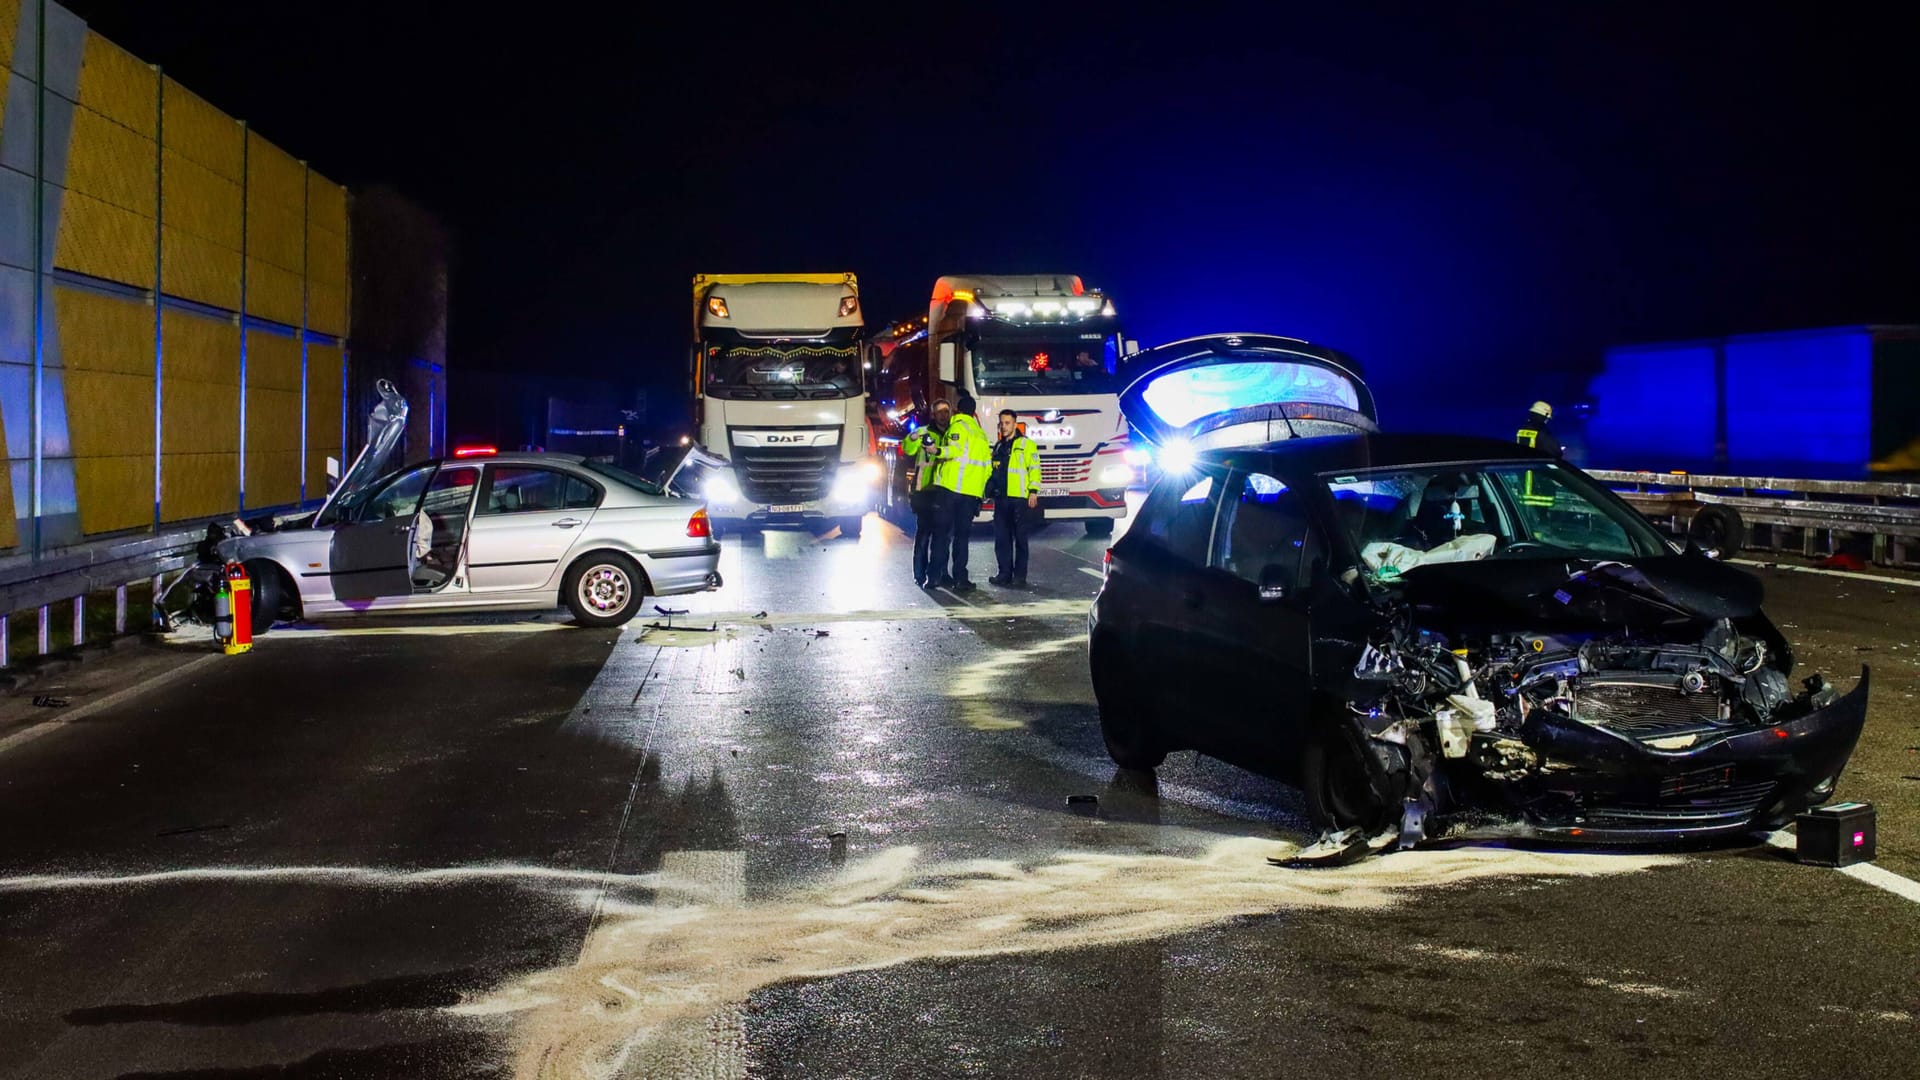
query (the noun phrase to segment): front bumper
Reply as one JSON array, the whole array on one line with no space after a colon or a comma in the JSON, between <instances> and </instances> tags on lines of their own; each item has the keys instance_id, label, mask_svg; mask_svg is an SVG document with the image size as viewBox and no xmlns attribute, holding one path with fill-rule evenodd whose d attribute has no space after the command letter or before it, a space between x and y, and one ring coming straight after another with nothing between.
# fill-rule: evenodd
<instances>
[{"instance_id":1,"label":"front bumper","mask_svg":"<svg viewBox=\"0 0 1920 1080\"><path fill-rule=\"evenodd\" d=\"M760 528L804 527L863 515L879 506L880 496L877 490L863 498L852 502L827 499L818 499L802 503L769 505L747 503L707 504L710 518L717 521Z\"/></svg>"},{"instance_id":2,"label":"front bumper","mask_svg":"<svg viewBox=\"0 0 1920 1080\"><path fill-rule=\"evenodd\" d=\"M1098 518L1120 519L1126 515L1125 489L1086 492L1059 496L1041 496L1038 509L1045 520L1068 520ZM991 499L982 504L981 514L975 520L991 520Z\"/></svg>"},{"instance_id":3,"label":"front bumper","mask_svg":"<svg viewBox=\"0 0 1920 1080\"><path fill-rule=\"evenodd\" d=\"M1778 828L1802 810L1830 800L1865 723L1870 671L1863 667L1857 686L1825 707L1776 724L1733 730L1684 749L1662 750L1623 735L1539 709L1521 729L1521 740L1557 768L1521 795L1529 835L1603 843L1634 843L1715 837Z\"/></svg>"}]
</instances>

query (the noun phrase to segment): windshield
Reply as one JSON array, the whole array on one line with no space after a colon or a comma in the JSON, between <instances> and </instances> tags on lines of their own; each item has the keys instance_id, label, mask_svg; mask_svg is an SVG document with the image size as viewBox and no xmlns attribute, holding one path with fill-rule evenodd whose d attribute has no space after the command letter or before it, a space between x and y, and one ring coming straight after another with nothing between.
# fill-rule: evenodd
<instances>
[{"instance_id":1,"label":"windshield","mask_svg":"<svg viewBox=\"0 0 1920 1080\"><path fill-rule=\"evenodd\" d=\"M805 341L753 342L706 342L703 368L704 392L713 397L747 399L846 398L862 394L862 372L858 341L839 342Z\"/></svg>"},{"instance_id":2,"label":"windshield","mask_svg":"<svg viewBox=\"0 0 1920 1080\"><path fill-rule=\"evenodd\" d=\"M581 462L581 467L588 471L630 487L649 495L664 495L665 491L661 485L614 465L589 459Z\"/></svg>"},{"instance_id":3,"label":"windshield","mask_svg":"<svg viewBox=\"0 0 1920 1080\"><path fill-rule=\"evenodd\" d=\"M1669 553L1669 547L1638 514L1592 480L1558 463L1510 463L1502 464L1429 466L1326 475L1340 520L1374 578L1389 578L1421 564L1489 558L1628 558Z\"/></svg>"},{"instance_id":4,"label":"windshield","mask_svg":"<svg viewBox=\"0 0 1920 1080\"><path fill-rule=\"evenodd\" d=\"M972 351L973 375L978 393L985 395L1057 395L1117 393L1120 388L1113 372L1118 353L1116 339L1110 335L1064 333L1048 338L1017 340L981 339Z\"/></svg>"}]
</instances>

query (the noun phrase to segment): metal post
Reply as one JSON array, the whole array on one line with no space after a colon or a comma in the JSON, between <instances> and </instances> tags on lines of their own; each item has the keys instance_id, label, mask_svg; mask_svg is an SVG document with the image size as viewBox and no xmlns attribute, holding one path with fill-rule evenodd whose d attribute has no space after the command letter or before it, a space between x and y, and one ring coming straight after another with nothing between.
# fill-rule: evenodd
<instances>
[{"instance_id":1,"label":"metal post","mask_svg":"<svg viewBox=\"0 0 1920 1080\"><path fill-rule=\"evenodd\" d=\"M43 657L51 653L50 606L43 604L37 609L37 649L38 655Z\"/></svg>"},{"instance_id":2,"label":"metal post","mask_svg":"<svg viewBox=\"0 0 1920 1080\"><path fill-rule=\"evenodd\" d=\"M128 586L123 584L116 587L115 594L115 611L114 632L116 636L123 635L127 632L128 615Z\"/></svg>"},{"instance_id":3,"label":"metal post","mask_svg":"<svg viewBox=\"0 0 1920 1080\"><path fill-rule=\"evenodd\" d=\"M78 595L73 598L72 623L72 647L77 648L84 644L85 636L85 616L84 611L85 595Z\"/></svg>"},{"instance_id":4,"label":"metal post","mask_svg":"<svg viewBox=\"0 0 1920 1080\"><path fill-rule=\"evenodd\" d=\"M10 666L10 615L0 614L0 670Z\"/></svg>"},{"instance_id":5,"label":"metal post","mask_svg":"<svg viewBox=\"0 0 1920 1080\"><path fill-rule=\"evenodd\" d=\"M162 615L162 606L161 601L165 591L165 574L156 574L151 579L149 584L150 592L150 615L151 625L158 626Z\"/></svg>"},{"instance_id":6,"label":"metal post","mask_svg":"<svg viewBox=\"0 0 1920 1080\"><path fill-rule=\"evenodd\" d=\"M31 462L30 475L31 551L34 561L40 560L42 549L43 489L43 412L45 351L44 344L45 275L47 268L43 259L44 233L46 118L45 102L47 5L45 0L37 0L36 32L35 117L32 184L33 288L32 292L33 358L32 401L30 416ZM45 608L43 606L41 628L42 655L46 652Z\"/></svg>"}]
</instances>

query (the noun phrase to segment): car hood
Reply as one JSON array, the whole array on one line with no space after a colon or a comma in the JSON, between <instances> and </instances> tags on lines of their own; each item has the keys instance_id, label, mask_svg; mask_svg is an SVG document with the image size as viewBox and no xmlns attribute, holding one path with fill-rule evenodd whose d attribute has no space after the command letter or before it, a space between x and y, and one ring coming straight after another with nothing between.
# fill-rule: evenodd
<instances>
[{"instance_id":1,"label":"car hood","mask_svg":"<svg viewBox=\"0 0 1920 1080\"><path fill-rule=\"evenodd\" d=\"M1182 340L1153 348L1127 358L1122 374L1129 381L1119 397L1120 408L1136 437L1156 446L1184 440L1197 449L1241 445L1258 445L1294 437L1378 431L1375 403L1352 357L1290 338L1248 334L1221 334Z\"/></svg>"},{"instance_id":2,"label":"car hood","mask_svg":"<svg viewBox=\"0 0 1920 1080\"><path fill-rule=\"evenodd\" d=\"M1400 580L1401 596L1416 608L1445 615L1450 621L1463 621L1489 627L1547 626L1641 627L1683 622L1746 618L1759 613L1764 596L1762 584L1754 576L1697 554L1656 556L1616 561L1532 559L1497 559L1421 566L1407 572Z\"/></svg>"},{"instance_id":3,"label":"car hood","mask_svg":"<svg viewBox=\"0 0 1920 1080\"><path fill-rule=\"evenodd\" d=\"M389 380L381 379L376 382L376 390L380 400L369 414L367 439L360 452L340 479L313 520L324 523L329 512L336 504L350 500L375 479L385 474L405 433L409 405Z\"/></svg>"}]
</instances>

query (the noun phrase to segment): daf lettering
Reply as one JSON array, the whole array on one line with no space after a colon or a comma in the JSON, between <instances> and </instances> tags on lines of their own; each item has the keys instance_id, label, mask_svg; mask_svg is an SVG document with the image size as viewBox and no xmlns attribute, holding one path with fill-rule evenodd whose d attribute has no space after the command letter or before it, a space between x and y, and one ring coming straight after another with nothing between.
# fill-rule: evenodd
<instances>
[{"instance_id":1,"label":"daf lettering","mask_svg":"<svg viewBox=\"0 0 1920 1080\"><path fill-rule=\"evenodd\" d=\"M800 435L788 435L770 434L765 437L765 441L770 444L779 443L800 443L806 441L806 436Z\"/></svg>"}]
</instances>

